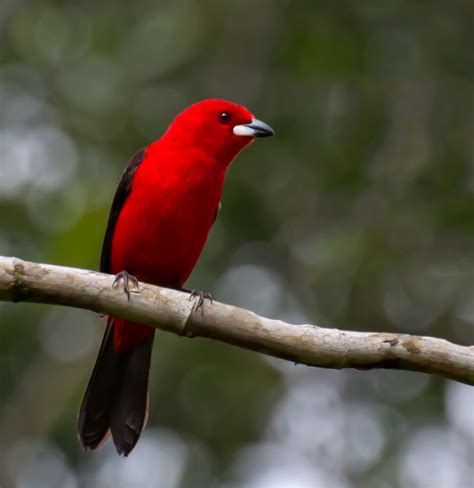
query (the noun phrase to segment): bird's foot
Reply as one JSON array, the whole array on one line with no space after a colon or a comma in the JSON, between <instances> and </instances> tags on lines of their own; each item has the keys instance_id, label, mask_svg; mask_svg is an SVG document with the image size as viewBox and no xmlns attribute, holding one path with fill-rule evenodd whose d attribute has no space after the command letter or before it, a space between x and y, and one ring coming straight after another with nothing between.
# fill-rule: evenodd
<instances>
[{"instance_id":1,"label":"bird's foot","mask_svg":"<svg viewBox=\"0 0 474 488\"><path fill-rule=\"evenodd\" d=\"M113 283L114 287L118 286L123 281L123 290L127 296L127 299L130 300L130 283L138 290L139 287L137 278L133 275L124 270L118 273Z\"/></svg>"},{"instance_id":2,"label":"bird's foot","mask_svg":"<svg viewBox=\"0 0 474 488\"><path fill-rule=\"evenodd\" d=\"M197 290L191 290L190 293L189 299L190 301L194 299L195 300L195 304L194 311L196 312L201 308L204 303L204 299L209 299L211 304L213 303L213 298L211 294L210 293Z\"/></svg>"}]
</instances>

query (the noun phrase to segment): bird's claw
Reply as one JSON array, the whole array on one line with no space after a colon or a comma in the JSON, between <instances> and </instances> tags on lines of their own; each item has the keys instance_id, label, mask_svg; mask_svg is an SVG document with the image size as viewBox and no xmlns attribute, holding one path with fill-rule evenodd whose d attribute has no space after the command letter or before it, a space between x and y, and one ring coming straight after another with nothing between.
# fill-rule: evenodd
<instances>
[{"instance_id":1,"label":"bird's claw","mask_svg":"<svg viewBox=\"0 0 474 488\"><path fill-rule=\"evenodd\" d=\"M211 304L213 303L213 298L211 294L210 293L197 290L192 290L190 293L189 300L196 299L195 304L194 311L196 312L201 308L203 304L205 299L209 299Z\"/></svg>"},{"instance_id":2,"label":"bird's claw","mask_svg":"<svg viewBox=\"0 0 474 488\"><path fill-rule=\"evenodd\" d=\"M115 278L113 285L114 287L118 286L123 280L123 290L127 296L127 299L130 300L130 290L129 283L133 284L134 287L138 290L139 287L137 278L133 275L124 270L118 273Z\"/></svg>"}]
</instances>

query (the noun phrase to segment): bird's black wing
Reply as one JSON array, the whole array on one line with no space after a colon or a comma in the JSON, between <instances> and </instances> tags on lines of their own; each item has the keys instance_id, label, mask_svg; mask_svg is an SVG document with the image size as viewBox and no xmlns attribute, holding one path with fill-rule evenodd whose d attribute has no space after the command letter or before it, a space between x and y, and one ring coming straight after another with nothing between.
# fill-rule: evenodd
<instances>
[{"instance_id":1,"label":"bird's black wing","mask_svg":"<svg viewBox=\"0 0 474 488\"><path fill-rule=\"evenodd\" d=\"M104 273L111 273L111 260L112 242L116 224L121 211L130 192L131 187L134 175L139 166L144 160L147 148L143 148L134 154L129 161L123 173L119 183L114 197L109 215L107 227L103 243L100 262L100 271Z\"/></svg>"}]
</instances>

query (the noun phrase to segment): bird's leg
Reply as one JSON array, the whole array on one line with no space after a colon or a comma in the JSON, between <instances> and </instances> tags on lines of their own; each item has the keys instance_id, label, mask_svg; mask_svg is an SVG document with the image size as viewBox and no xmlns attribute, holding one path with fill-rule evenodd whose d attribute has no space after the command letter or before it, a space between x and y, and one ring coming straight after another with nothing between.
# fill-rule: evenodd
<instances>
[{"instance_id":1,"label":"bird's leg","mask_svg":"<svg viewBox=\"0 0 474 488\"><path fill-rule=\"evenodd\" d=\"M130 290L129 283L133 284L134 287L138 290L139 287L137 278L133 275L132 275L125 270L118 273L113 283L114 287L119 285L123 280L123 290L127 296L127 299L130 300Z\"/></svg>"},{"instance_id":2,"label":"bird's leg","mask_svg":"<svg viewBox=\"0 0 474 488\"><path fill-rule=\"evenodd\" d=\"M205 292L198 290L193 289L193 290L182 289L180 290L190 294L189 299L190 301L194 299L195 299L195 306L194 311L196 312L201 308L203 304L205 299L211 300L210 301L211 305L213 302L213 298L211 294L207 292Z\"/></svg>"}]
</instances>

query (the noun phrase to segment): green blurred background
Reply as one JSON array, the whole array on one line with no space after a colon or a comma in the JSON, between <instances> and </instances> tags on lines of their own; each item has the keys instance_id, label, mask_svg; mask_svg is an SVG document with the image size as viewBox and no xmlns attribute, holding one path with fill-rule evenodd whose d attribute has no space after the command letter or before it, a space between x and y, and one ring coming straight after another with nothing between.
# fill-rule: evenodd
<instances>
[{"instance_id":1,"label":"green blurred background","mask_svg":"<svg viewBox=\"0 0 474 488\"><path fill-rule=\"evenodd\" d=\"M225 98L243 104L274 128L278 136L255 144L240 156L228 174L220 215L188 286L211 291L216 299L243 306L270 317L333 327L433 335L464 344L474 344L473 232L474 228L474 2L378 0L348 2L290 0L180 1L35 1L1 0L0 15L0 254L44 262L96 269L111 198L124 165L134 151L160 136L177 112L201 98ZM148 426L136 450L126 459L118 458L110 444L96 453L81 452L75 434L76 414L98 347L103 326L97 316L89 312L34 305L0 303L0 486L55 487L378 488L404 487L467 488L474 484L474 388L415 373L383 371L364 372L314 370L210 341L179 338L163 333L157 335L151 378L151 408Z\"/></svg>"}]
</instances>

